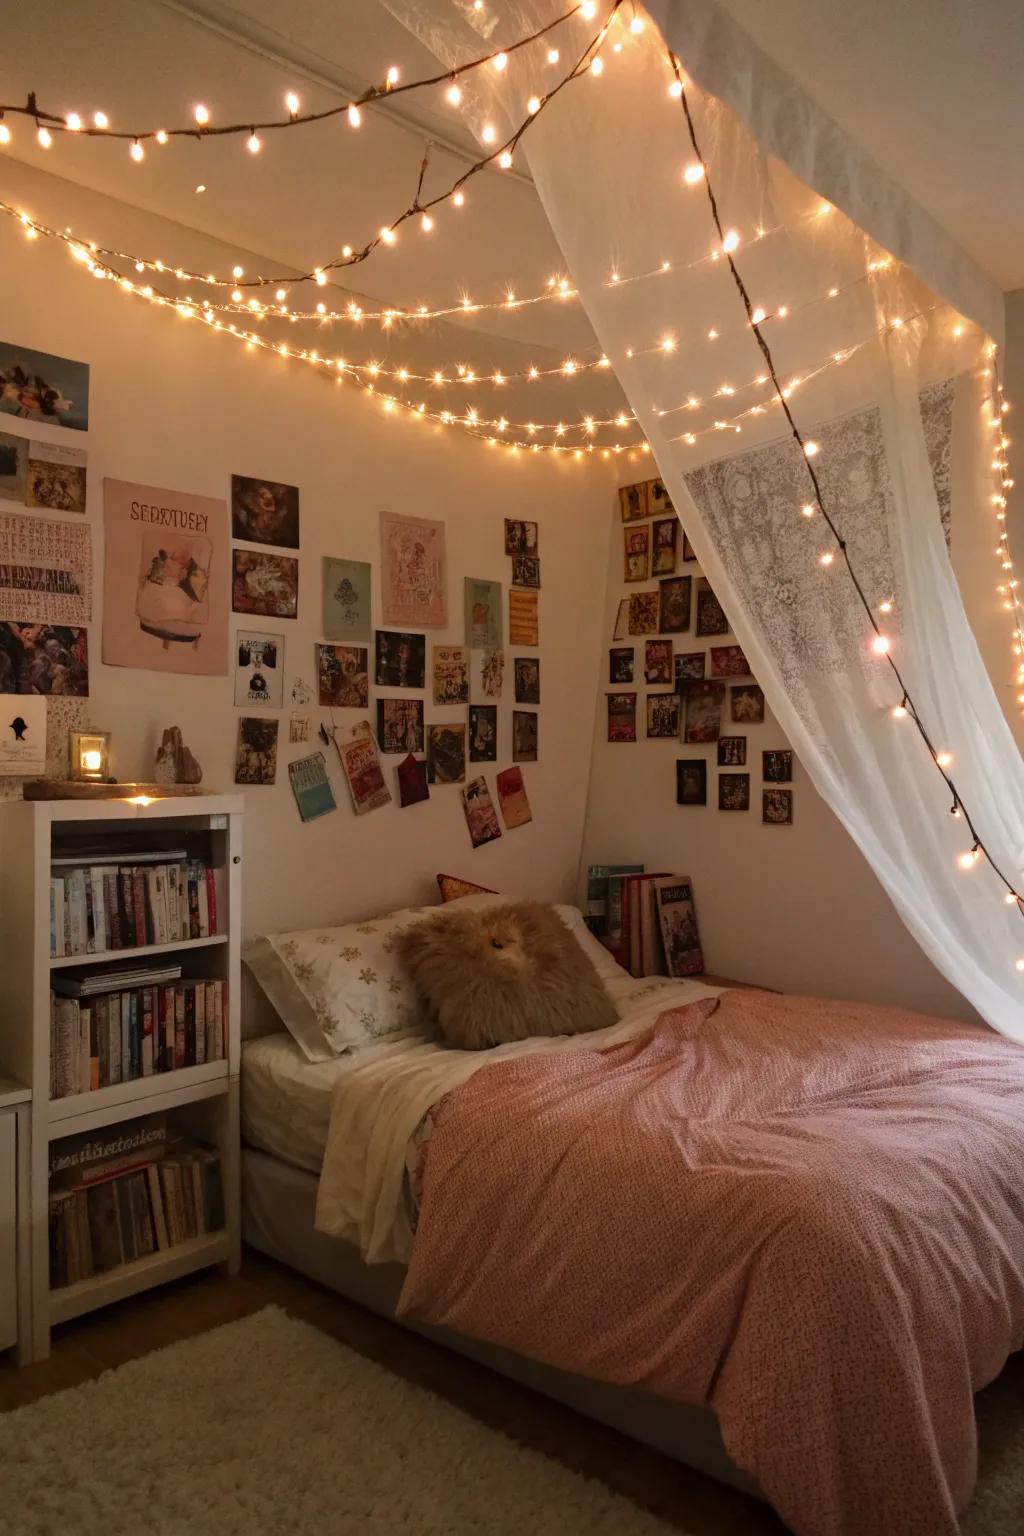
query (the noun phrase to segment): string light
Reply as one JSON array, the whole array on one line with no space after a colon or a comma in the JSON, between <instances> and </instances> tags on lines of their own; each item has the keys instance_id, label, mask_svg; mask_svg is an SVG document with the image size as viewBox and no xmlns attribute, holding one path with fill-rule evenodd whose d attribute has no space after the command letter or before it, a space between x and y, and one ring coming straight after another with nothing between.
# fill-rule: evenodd
<instances>
[{"instance_id":1,"label":"string light","mask_svg":"<svg viewBox=\"0 0 1024 1536\"><path fill-rule=\"evenodd\" d=\"M95 129L105 133L110 128L109 119L106 113L102 110L98 110L93 113L92 123ZM84 130L86 133L90 130Z\"/></svg>"},{"instance_id":2,"label":"string light","mask_svg":"<svg viewBox=\"0 0 1024 1536\"><path fill-rule=\"evenodd\" d=\"M247 141L247 147L250 153L256 154L259 153L262 147L262 142L254 129Z\"/></svg>"},{"instance_id":3,"label":"string light","mask_svg":"<svg viewBox=\"0 0 1024 1536\"><path fill-rule=\"evenodd\" d=\"M0 121L0 143L5 145L10 143L12 139L12 134L6 122Z\"/></svg>"},{"instance_id":4,"label":"string light","mask_svg":"<svg viewBox=\"0 0 1024 1536\"><path fill-rule=\"evenodd\" d=\"M208 108L203 104L197 104L194 109L194 115L196 123L203 127L208 126L210 119L210 114Z\"/></svg>"},{"instance_id":5,"label":"string light","mask_svg":"<svg viewBox=\"0 0 1024 1536\"><path fill-rule=\"evenodd\" d=\"M143 147L137 140L131 145L130 152L131 158L137 162L141 162L145 156L145 152Z\"/></svg>"}]
</instances>

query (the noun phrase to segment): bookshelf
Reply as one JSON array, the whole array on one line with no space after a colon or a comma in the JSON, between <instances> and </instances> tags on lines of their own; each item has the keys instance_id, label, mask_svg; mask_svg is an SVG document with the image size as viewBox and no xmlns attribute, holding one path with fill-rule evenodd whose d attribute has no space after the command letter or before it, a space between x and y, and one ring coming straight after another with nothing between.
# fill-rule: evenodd
<instances>
[{"instance_id":1,"label":"bookshelf","mask_svg":"<svg viewBox=\"0 0 1024 1536\"><path fill-rule=\"evenodd\" d=\"M242 833L242 797L205 795L151 800L7 802L0 809L0 1068L29 1086L31 1094L28 1194L18 1207L19 1244L28 1252L32 1359L48 1355L51 1326L215 1263L236 1271L240 1257L239 1154L239 990ZM50 1285L49 1193L51 1157L82 1143L69 1139L114 1134L145 1116L163 1117L169 1135L214 1148L220 1159L225 1225L61 1286ZM83 1079L64 1083L59 1097L51 1097L56 1063L51 1063L51 989L61 983L77 987L141 964L181 967L181 981L162 987L125 984L124 991L150 994L155 1015L158 991L197 987L205 998L218 998L217 1039L222 1037L223 1055L202 1061L194 1048L196 1016L190 1018L192 1065L175 1055L174 1018L160 1016L144 1074L136 1053L130 1074L110 1058L111 1080L99 1083L95 1044L84 1048ZM200 937L173 937L187 928L185 917L167 942L121 944L80 954L52 954L51 879L79 866L133 867L134 858L178 862L183 851L191 863L212 871L210 897L216 904L216 932ZM134 1052L142 1029L142 1001L130 1017ZM96 918L96 936L109 931L110 922ZM93 936L94 910L90 904L87 930Z\"/></svg>"}]
</instances>

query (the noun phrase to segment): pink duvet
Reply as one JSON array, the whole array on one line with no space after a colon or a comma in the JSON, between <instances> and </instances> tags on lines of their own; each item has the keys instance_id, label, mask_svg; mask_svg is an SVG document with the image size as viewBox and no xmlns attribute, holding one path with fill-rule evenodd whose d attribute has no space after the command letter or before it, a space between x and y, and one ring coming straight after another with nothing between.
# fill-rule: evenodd
<instances>
[{"instance_id":1,"label":"pink duvet","mask_svg":"<svg viewBox=\"0 0 1024 1536\"><path fill-rule=\"evenodd\" d=\"M1024 1338L1024 1050L986 1030L863 1005L735 991L663 1014L652 1035L602 1053L532 1055L485 1068L449 1096L427 1147L420 1218L400 1310L587 1376L713 1408L732 1459L754 1476L780 1515L799 1536L947 1536L971 1491L977 1467L973 1393L994 1377Z\"/></svg>"}]
</instances>

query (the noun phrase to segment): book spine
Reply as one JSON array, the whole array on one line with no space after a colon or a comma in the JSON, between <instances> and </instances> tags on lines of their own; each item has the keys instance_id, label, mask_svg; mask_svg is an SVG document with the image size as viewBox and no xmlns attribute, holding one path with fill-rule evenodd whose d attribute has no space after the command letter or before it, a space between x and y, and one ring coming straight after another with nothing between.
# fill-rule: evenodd
<instances>
[{"instance_id":1,"label":"book spine","mask_svg":"<svg viewBox=\"0 0 1024 1536\"><path fill-rule=\"evenodd\" d=\"M172 865L167 867L166 876L166 891L167 897L169 941L173 942L179 940L182 936L180 929L180 912L178 896L178 866Z\"/></svg>"},{"instance_id":2,"label":"book spine","mask_svg":"<svg viewBox=\"0 0 1024 1536\"><path fill-rule=\"evenodd\" d=\"M186 1016L185 989L179 982L174 989L174 1054L173 1059L175 1070L186 1066Z\"/></svg>"},{"instance_id":3,"label":"book spine","mask_svg":"<svg viewBox=\"0 0 1024 1536\"><path fill-rule=\"evenodd\" d=\"M148 1192L154 1232L157 1248L162 1251L169 1247L170 1243L158 1165L153 1162L146 1170Z\"/></svg>"},{"instance_id":4,"label":"book spine","mask_svg":"<svg viewBox=\"0 0 1024 1536\"><path fill-rule=\"evenodd\" d=\"M88 923L87 919L85 875L83 869L77 869L72 872L69 882L69 909L71 941L68 952L73 955L80 955L88 953Z\"/></svg>"},{"instance_id":5,"label":"book spine","mask_svg":"<svg viewBox=\"0 0 1024 1536\"><path fill-rule=\"evenodd\" d=\"M86 1006L79 1009L79 1034L77 1060L78 1079L75 1092L86 1093L91 1090L91 1008Z\"/></svg>"},{"instance_id":6,"label":"book spine","mask_svg":"<svg viewBox=\"0 0 1024 1536\"><path fill-rule=\"evenodd\" d=\"M104 872L101 867L90 867L89 878L92 895L92 909L95 952L101 953L110 949L106 910Z\"/></svg>"},{"instance_id":7,"label":"book spine","mask_svg":"<svg viewBox=\"0 0 1024 1536\"><path fill-rule=\"evenodd\" d=\"M122 866L118 871L120 925L122 934L122 948L135 948L134 900L132 876L130 868Z\"/></svg>"},{"instance_id":8,"label":"book spine","mask_svg":"<svg viewBox=\"0 0 1024 1536\"><path fill-rule=\"evenodd\" d=\"M138 1256L136 1241L136 1231L133 1213L129 1180L125 1176L112 1181L116 1196L118 1223L122 1248L125 1263L133 1262Z\"/></svg>"},{"instance_id":9,"label":"book spine","mask_svg":"<svg viewBox=\"0 0 1024 1536\"><path fill-rule=\"evenodd\" d=\"M189 914L189 937L194 939L202 936L200 928L199 887L198 865L194 861L190 861L187 867L188 908Z\"/></svg>"},{"instance_id":10,"label":"book spine","mask_svg":"<svg viewBox=\"0 0 1024 1536\"><path fill-rule=\"evenodd\" d=\"M104 900L109 932L108 936L110 948L116 950L123 947L122 931L119 906L117 872L108 868L104 873Z\"/></svg>"},{"instance_id":11,"label":"book spine","mask_svg":"<svg viewBox=\"0 0 1024 1536\"><path fill-rule=\"evenodd\" d=\"M145 870L137 867L130 874L132 897L133 927L136 946L142 947L152 942L151 931L147 924L147 908L146 899Z\"/></svg>"},{"instance_id":12,"label":"book spine","mask_svg":"<svg viewBox=\"0 0 1024 1536\"><path fill-rule=\"evenodd\" d=\"M159 871L156 867L147 869L144 873L144 881L146 893L147 928L147 942L160 944L166 941L161 935L161 924Z\"/></svg>"},{"instance_id":13,"label":"book spine","mask_svg":"<svg viewBox=\"0 0 1024 1536\"><path fill-rule=\"evenodd\" d=\"M192 1066L196 1065L196 1023L195 994L196 990L194 985L186 983L183 988L184 994L185 1022L185 1066Z\"/></svg>"},{"instance_id":14,"label":"book spine","mask_svg":"<svg viewBox=\"0 0 1024 1536\"><path fill-rule=\"evenodd\" d=\"M192 1173L190 1164L191 1159L187 1157L177 1159L179 1174L178 1185L183 1208L183 1228L186 1240L196 1237L198 1234Z\"/></svg>"},{"instance_id":15,"label":"book spine","mask_svg":"<svg viewBox=\"0 0 1024 1536\"><path fill-rule=\"evenodd\" d=\"M49 885L49 912L50 956L57 959L62 953L57 947L57 888L60 883L51 878Z\"/></svg>"},{"instance_id":16,"label":"book spine","mask_svg":"<svg viewBox=\"0 0 1024 1536\"><path fill-rule=\"evenodd\" d=\"M78 1255L78 1266L80 1278L89 1279L94 1275L95 1271L88 1215L88 1205L85 1191L80 1191L75 1194L74 1210Z\"/></svg>"},{"instance_id":17,"label":"book spine","mask_svg":"<svg viewBox=\"0 0 1024 1536\"><path fill-rule=\"evenodd\" d=\"M184 1215L180 1185L180 1169L175 1159L165 1158L160 1165L160 1181L169 1236L169 1246L174 1246L185 1240Z\"/></svg>"},{"instance_id":18,"label":"book spine","mask_svg":"<svg viewBox=\"0 0 1024 1536\"><path fill-rule=\"evenodd\" d=\"M215 870L211 867L207 867L205 871L205 880L207 900L207 930L210 937L219 933L218 922Z\"/></svg>"},{"instance_id":19,"label":"book spine","mask_svg":"<svg viewBox=\"0 0 1024 1536\"><path fill-rule=\"evenodd\" d=\"M124 1070L122 1054L122 1040L120 994L110 994L108 998L108 1029L110 1072L111 1083L116 1084L124 1081Z\"/></svg>"},{"instance_id":20,"label":"book spine","mask_svg":"<svg viewBox=\"0 0 1024 1536\"><path fill-rule=\"evenodd\" d=\"M93 953L97 951L95 924L95 918L93 906L93 894L90 871L86 869L82 871L85 906L86 932L86 953Z\"/></svg>"},{"instance_id":21,"label":"book spine","mask_svg":"<svg viewBox=\"0 0 1024 1536\"><path fill-rule=\"evenodd\" d=\"M98 999L95 999L89 1009L89 1091L96 1091L100 1086L99 1017Z\"/></svg>"},{"instance_id":22,"label":"book spine","mask_svg":"<svg viewBox=\"0 0 1024 1536\"><path fill-rule=\"evenodd\" d=\"M141 1074L145 1077L153 1074L156 1068L154 1045L155 1038L154 1017L155 989L148 985L141 992L142 1023L141 1028Z\"/></svg>"},{"instance_id":23,"label":"book spine","mask_svg":"<svg viewBox=\"0 0 1024 1536\"><path fill-rule=\"evenodd\" d=\"M127 1181L130 1187L129 1192L132 1209L137 1253L141 1258L154 1252L157 1247L149 1200L147 1175L145 1171L139 1171L129 1176Z\"/></svg>"},{"instance_id":24,"label":"book spine","mask_svg":"<svg viewBox=\"0 0 1024 1536\"><path fill-rule=\"evenodd\" d=\"M55 1007L55 1065L53 1097L60 1098L76 1091L77 1079L77 1058L79 1029L78 1004L72 999L58 998Z\"/></svg>"},{"instance_id":25,"label":"book spine","mask_svg":"<svg viewBox=\"0 0 1024 1536\"><path fill-rule=\"evenodd\" d=\"M195 1018L195 1065L203 1065L207 1059L206 1046L207 1041L206 1024L206 985L202 982L195 982L191 987Z\"/></svg>"},{"instance_id":26,"label":"book spine","mask_svg":"<svg viewBox=\"0 0 1024 1536\"><path fill-rule=\"evenodd\" d=\"M209 920L209 909L207 884L203 867L199 865L197 871L197 886L199 917L199 937L208 937L211 932Z\"/></svg>"},{"instance_id":27,"label":"book spine","mask_svg":"<svg viewBox=\"0 0 1024 1536\"><path fill-rule=\"evenodd\" d=\"M201 1153L200 1161L203 1171L204 1208L207 1231L214 1232L221 1230L226 1226L226 1220L220 1159L217 1153L210 1152Z\"/></svg>"},{"instance_id":28,"label":"book spine","mask_svg":"<svg viewBox=\"0 0 1024 1536\"><path fill-rule=\"evenodd\" d=\"M191 1178L193 1203L196 1228L196 1235L204 1235L208 1230L206 1221L204 1176L201 1162L199 1158L195 1157L186 1166L186 1174Z\"/></svg>"},{"instance_id":29,"label":"book spine","mask_svg":"<svg viewBox=\"0 0 1024 1536\"><path fill-rule=\"evenodd\" d=\"M108 1012L108 997L102 996L96 999L95 1011L96 1015L96 1028L99 1062L99 1086L106 1087L112 1082L111 1069Z\"/></svg>"}]
</instances>

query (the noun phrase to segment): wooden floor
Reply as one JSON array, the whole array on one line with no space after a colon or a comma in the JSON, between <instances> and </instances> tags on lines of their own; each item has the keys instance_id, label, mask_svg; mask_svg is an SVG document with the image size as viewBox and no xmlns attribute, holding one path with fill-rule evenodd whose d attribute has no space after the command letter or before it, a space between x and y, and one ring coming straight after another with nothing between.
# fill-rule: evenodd
<instances>
[{"instance_id":1,"label":"wooden floor","mask_svg":"<svg viewBox=\"0 0 1024 1536\"><path fill-rule=\"evenodd\" d=\"M0 1358L0 1412L6 1412L96 1376L151 1351L247 1315L273 1303L406 1378L437 1393L486 1424L584 1474L596 1478L693 1536L780 1536L784 1528L766 1508L750 1498L687 1469L363 1310L277 1263L247 1249L240 1274L232 1278L209 1270L61 1326L54 1332L52 1354L46 1362L18 1369L10 1353Z\"/></svg>"}]
</instances>

